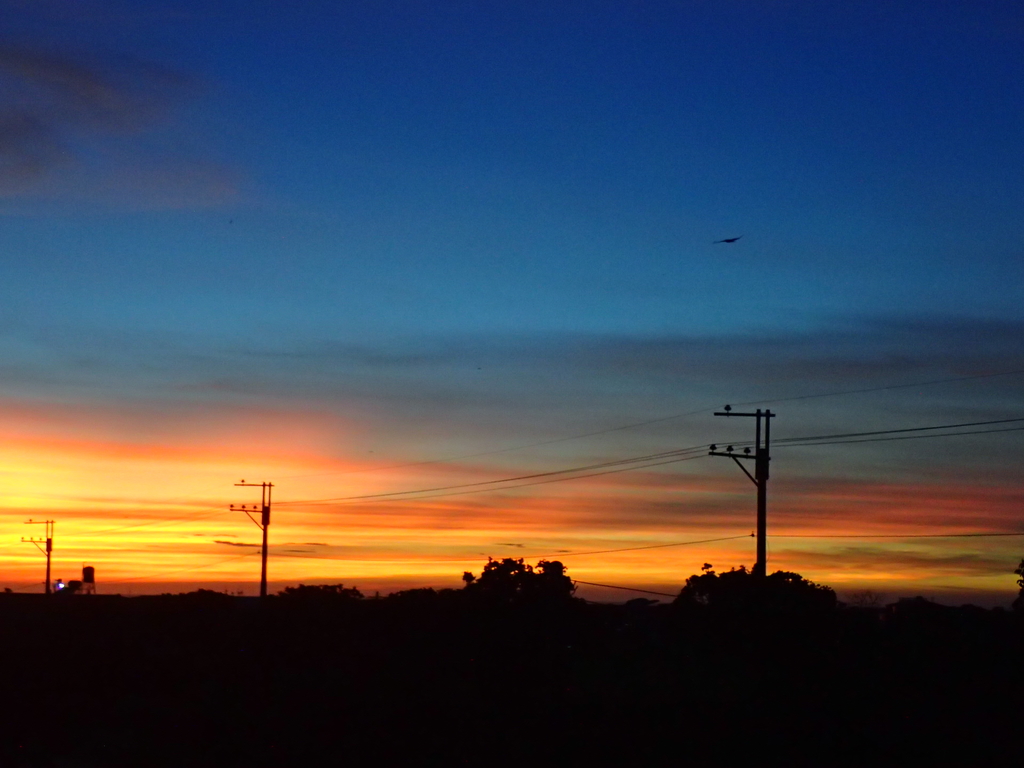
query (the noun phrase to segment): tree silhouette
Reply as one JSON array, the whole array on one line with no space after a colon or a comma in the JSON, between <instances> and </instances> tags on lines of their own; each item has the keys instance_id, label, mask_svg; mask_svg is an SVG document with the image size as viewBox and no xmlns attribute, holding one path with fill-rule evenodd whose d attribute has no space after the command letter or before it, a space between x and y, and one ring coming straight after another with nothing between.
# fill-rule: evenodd
<instances>
[{"instance_id":1,"label":"tree silhouette","mask_svg":"<svg viewBox=\"0 0 1024 768\"><path fill-rule=\"evenodd\" d=\"M700 575L694 575L688 578L675 603L681 605L705 606L717 609L737 609L826 610L834 608L837 602L835 593L831 588L813 583L796 573L785 571L777 571L762 579L755 576L743 566L717 575L710 564L705 564Z\"/></svg>"},{"instance_id":2,"label":"tree silhouette","mask_svg":"<svg viewBox=\"0 0 1024 768\"><path fill-rule=\"evenodd\" d=\"M567 575L565 566L559 561L552 561L542 560L537 563L534 573L536 577L534 584L539 593L543 596L558 599L570 598L575 591L575 585Z\"/></svg>"},{"instance_id":3,"label":"tree silhouette","mask_svg":"<svg viewBox=\"0 0 1024 768\"><path fill-rule=\"evenodd\" d=\"M283 591L278 593L279 596L291 599L304 599L361 600L364 595L355 587L346 588L342 583L332 585L308 585L300 584L296 587L286 587Z\"/></svg>"},{"instance_id":4,"label":"tree silhouette","mask_svg":"<svg viewBox=\"0 0 1024 768\"><path fill-rule=\"evenodd\" d=\"M568 600L575 590L575 585L566 574L564 565L558 561L540 560L535 568L524 562L523 558L506 558L499 560L489 558L479 578L468 572L464 573L465 591L470 594L475 594L494 602L505 603Z\"/></svg>"},{"instance_id":5,"label":"tree silhouette","mask_svg":"<svg viewBox=\"0 0 1024 768\"><path fill-rule=\"evenodd\" d=\"M866 589L855 592L849 594L847 603L855 608L873 609L877 609L882 606L883 598L882 594L870 589Z\"/></svg>"},{"instance_id":6,"label":"tree silhouette","mask_svg":"<svg viewBox=\"0 0 1024 768\"><path fill-rule=\"evenodd\" d=\"M1024 559L1022 559L1021 563L1013 573L1019 577L1017 583L1020 590L1019 594L1012 605L1015 610L1024 611Z\"/></svg>"}]
</instances>

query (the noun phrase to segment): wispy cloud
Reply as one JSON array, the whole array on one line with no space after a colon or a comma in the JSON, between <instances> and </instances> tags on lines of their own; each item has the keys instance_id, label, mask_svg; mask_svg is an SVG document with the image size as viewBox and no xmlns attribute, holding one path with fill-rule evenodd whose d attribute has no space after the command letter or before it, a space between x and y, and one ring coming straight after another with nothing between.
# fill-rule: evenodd
<instances>
[{"instance_id":1,"label":"wispy cloud","mask_svg":"<svg viewBox=\"0 0 1024 768\"><path fill-rule=\"evenodd\" d=\"M174 94L192 88L187 78L154 65L122 60L117 68L95 61L0 43L0 82L6 97L0 111L0 181L10 191L39 180L57 167L68 164L75 158L75 140L81 132L131 133L150 123L167 108Z\"/></svg>"},{"instance_id":2,"label":"wispy cloud","mask_svg":"<svg viewBox=\"0 0 1024 768\"><path fill-rule=\"evenodd\" d=\"M642 337L554 334L525 337L438 337L366 343L306 340L290 345L217 340L90 328L6 329L0 333L1 370L10 396L18 393L54 413L64 412L68 401L117 412L103 415L108 423L194 423L218 413L217 421L265 418L272 412L343 428L360 463L402 463L403 457L439 458L581 434L694 410L710 411L726 402L798 397L1024 369L1024 322L950 318L866 318L834 323L827 328L756 337L667 335ZM778 436L885 427L996 418L1024 405L1024 376L1010 376L954 387L894 389L882 410L855 416L849 398L814 400L789 407ZM698 430L689 419L611 435L621 443L643 434L668 447L731 439L739 426L704 417ZM622 447L623 456L646 451L650 442ZM901 424L882 416L902 404ZM846 449L850 454L884 450L879 445ZM821 452L796 451L813 462ZM904 460L929 466L904 450ZM644 477L644 482L666 482L657 474ZM530 467L508 465L508 474Z\"/></svg>"},{"instance_id":3,"label":"wispy cloud","mask_svg":"<svg viewBox=\"0 0 1024 768\"><path fill-rule=\"evenodd\" d=\"M238 197L239 175L223 164L166 148L159 155L130 140L168 122L176 106L200 94L199 80L174 69L129 57L73 53L0 42L0 197L79 198L84 201L106 200L135 208L177 208L223 202Z\"/></svg>"},{"instance_id":4,"label":"wispy cloud","mask_svg":"<svg viewBox=\"0 0 1024 768\"><path fill-rule=\"evenodd\" d=\"M48 350L75 364L65 373L85 384L90 377L104 374L146 385L160 382L166 390L199 394L314 397L369 397L394 400L457 401L477 406L499 403L513 392L534 399L558 385L568 387L563 400L626 387L665 388L744 385L778 397L813 393L813 388L897 383L936 376L965 376L1024 368L1024 322L952 317L868 317L856 319L830 319L818 329L750 336L677 334L634 336L553 333L528 336L444 336L398 339L375 344L315 338L278 346L237 339L231 342L78 328L33 329L31 334L38 351ZM22 365L22 376L32 369Z\"/></svg>"}]
</instances>

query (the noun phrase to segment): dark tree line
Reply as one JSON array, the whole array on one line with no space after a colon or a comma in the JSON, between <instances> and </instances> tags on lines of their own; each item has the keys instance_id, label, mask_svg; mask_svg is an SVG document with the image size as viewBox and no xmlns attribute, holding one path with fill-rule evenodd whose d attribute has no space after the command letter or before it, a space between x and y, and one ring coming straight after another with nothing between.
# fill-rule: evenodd
<instances>
[{"instance_id":1,"label":"dark tree line","mask_svg":"<svg viewBox=\"0 0 1024 768\"><path fill-rule=\"evenodd\" d=\"M1013 573L1018 576L1017 583L1020 590L1019 594L1013 604L1014 609L1020 611L1024 611L1024 559L1022 559L1021 563Z\"/></svg>"},{"instance_id":2,"label":"dark tree line","mask_svg":"<svg viewBox=\"0 0 1024 768\"><path fill-rule=\"evenodd\" d=\"M582 766L746 764L813 766L912 765L932 756L935 765L1018 765L1020 724L1024 719L1024 612L941 606L919 598L871 608L841 605L832 590L783 571L758 580L743 567L717 573L710 565L688 579L676 601L662 603L641 599L618 605L589 603L574 596L571 578L562 563L491 559L459 589L413 589L374 599L342 584L291 587L263 601L206 591L153 597L0 595L0 656L8 660L0 706L0 768L239 766L267 768L301 765L533 765ZM1017 573L1024 592L1024 561Z\"/></svg>"},{"instance_id":3,"label":"dark tree line","mask_svg":"<svg viewBox=\"0 0 1024 768\"><path fill-rule=\"evenodd\" d=\"M541 601L552 602L565 601L571 598L576 587L566 573L566 569L560 561L540 560L535 567L525 563L523 559L506 558L499 560L489 558L479 578L466 571L463 576L467 593L484 597L497 602L508 603Z\"/></svg>"}]
</instances>

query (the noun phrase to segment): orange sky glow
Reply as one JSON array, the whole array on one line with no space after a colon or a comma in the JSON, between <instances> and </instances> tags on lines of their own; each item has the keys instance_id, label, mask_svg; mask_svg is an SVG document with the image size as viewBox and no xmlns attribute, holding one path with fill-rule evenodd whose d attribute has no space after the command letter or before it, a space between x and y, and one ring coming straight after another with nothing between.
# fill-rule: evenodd
<instances>
[{"instance_id":1,"label":"orange sky glow","mask_svg":"<svg viewBox=\"0 0 1024 768\"><path fill-rule=\"evenodd\" d=\"M239 480L275 482L269 570L272 589L295 583L343 582L369 593L424 586L459 587L463 570L478 572L489 556L561 559L577 580L674 594L706 561L721 569L753 563L753 490L744 478L714 463L696 462L545 485L442 496L331 501L316 500L443 486L508 476L508 470L470 461L393 467L394 461L337 459L326 453L325 426L303 417L268 428L264 419L259 436L222 429L223 421L169 440L97 438L95 413L81 420L78 436L47 434L54 413L9 435L0 449L4 514L0 520L0 584L26 592L40 588L44 557L21 537L41 534L28 520L56 520L53 578L76 579L83 563L96 567L100 591L138 594L203 587L252 594L258 587L260 530L228 505L258 502L258 489L232 487ZM936 482L901 483L788 478L778 472L771 495L769 568L795 571L847 593L867 589L892 595L917 591L946 595L1013 594L1012 565L1019 543L1013 539L848 539L843 536L1008 531L1024 498L1019 488ZM594 599L621 600L640 594L581 584L578 594ZM686 546L662 545L736 537Z\"/></svg>"},{"instance_id":2,"label":"orange sky glow","mask_svg":"<svg viewBox=\"0 0 1024 768\"><path fill-rule=\"evenodd\" d=\"M53 576L74 579L84 562L95 566L100 590L136 594L204 588L254 594L259 580L259 527L228 506L259 501L239 480L275 483L269 553L271 590L300 582L341 582L371 594L424 586L457 588L490 557L561 558L585 599L626 601L634 588L673 596L699 568L754 565L755 490L730 459L707 457L707 445L750 445L754 419L717 418L724 406L773 409L768 562L847 593L860 591L1006 606L1018 590L1013 572L1024 555L1019 450L1024 428L1024 333L1021 153L1019 4L762 3L754 14L742 3L470 3L437 12L430 3L282 3L275 14L225 11L218 2L6 2L0 46L0 426L0 589L40 591L44 558L24 537L40 534L27 520L56 520Z\"/></svg>"}]
</instances>

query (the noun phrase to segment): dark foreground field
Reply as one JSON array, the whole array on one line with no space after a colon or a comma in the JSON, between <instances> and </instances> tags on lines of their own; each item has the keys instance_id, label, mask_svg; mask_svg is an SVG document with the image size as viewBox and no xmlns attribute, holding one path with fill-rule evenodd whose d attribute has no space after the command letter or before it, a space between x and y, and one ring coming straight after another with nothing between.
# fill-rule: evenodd
<instances>
[{"instance_id":1,"label":"dark foreground field","mask_svg":"<svg viewBox=\"0 0 1024 768\"><path fill-rule=\"evenodd\" d=\"M573 600L514 605L488 604L459 593L416 592L378 600L317 597L234 598L210 593L160 597L44 596L0 595L0 647L4 664L0 756L3 766L58 766L583 765L846 765L1020 765L1024 759L1024 620L1014 612L946 608L909 601L892 610L713 610L704 606L592 605Z\"/></svg>"}]
</instances>

